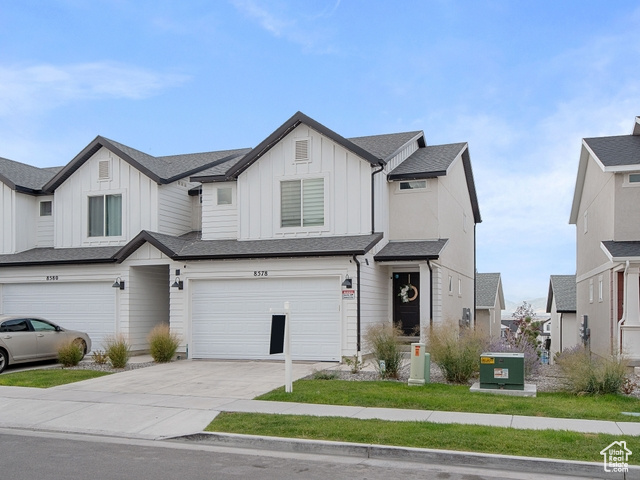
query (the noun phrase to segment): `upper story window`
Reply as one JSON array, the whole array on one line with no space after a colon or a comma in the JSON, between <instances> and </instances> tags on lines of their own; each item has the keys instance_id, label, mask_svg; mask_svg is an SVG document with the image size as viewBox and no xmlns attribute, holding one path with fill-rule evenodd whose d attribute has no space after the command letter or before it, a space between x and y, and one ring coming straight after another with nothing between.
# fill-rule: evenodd
<instances>
[{"instance_id":1,"label":"upper story window","mask_svg":"<svg viewBox=\"0 0 640 480\"><path fill-rule=\"evenodd\" d=\"M634 186L640 186L640 173L628 173L630 174L627 174L625 181L626 179L625 185Z\"/></svg>"},{"instance_id":2,"label":"upper story window","mask_svg":"<svg viewBox=\"0 0 640 480\"><path fill-rule=\"evenodd\" d=\"M114 236L122 236L122 194L113 195L93 196L88 197L88 237Z\"/></svg>"},{"instance_id":3,"label":"upper story window","mask_svg":"<svg viewBox=\"0 0 640 480\"><path fill-rule=\"evenodd\" d=\"M43 217L48 216L52 216L52 201L41 201L39 205L40 212L40 216Z\"/></svg>"},{"instance_id":4,"label":"upper story window","mask_svg":"<svg viewBox=\"0 0 640 480\"><path fill-rule=\"evenodd\" d=\"M416 180L412 181L403 181L399 182L399 190L403 191L410 190L425 189L427 186L427 181L425 180Z\"/></svg>"},{"instance_id":5,"label":"upper story window","mask_svg":"<svg viewBox=\"0 0 640 480\"><path fill-rule=\"evenodd\" d=\"M217 205L232 205L232 187L217 187Z\"/></svg>"},{"instance_id":6,"label":"upper story window","mask_svg":"<svg viewBox=\"0 0 640 480\"><path fill-rule=\"evenodd\" d=\"M324 225L324 178L309 179L288 181L281 181L281 227L311 227Z\"/></svg>"}]
</instances>

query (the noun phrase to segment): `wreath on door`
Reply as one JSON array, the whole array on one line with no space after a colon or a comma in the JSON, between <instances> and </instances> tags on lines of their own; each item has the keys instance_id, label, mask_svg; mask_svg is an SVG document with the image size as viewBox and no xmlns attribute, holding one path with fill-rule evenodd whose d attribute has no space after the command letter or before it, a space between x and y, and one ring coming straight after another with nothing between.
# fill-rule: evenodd
<instances>
[{"instance_id":1,"label":"wreath on door","mask_svg":"<svg viewBox=\"0 0 640 480\"><path fill-rule=\"evenodd\" d=\"M403 303L408 303L415 300L418 295L418 291L417 287L411 284L410 279L410 275L409 275L407 284L400 287L400 291L398 295Z\"/></svg>"}]
</instances>

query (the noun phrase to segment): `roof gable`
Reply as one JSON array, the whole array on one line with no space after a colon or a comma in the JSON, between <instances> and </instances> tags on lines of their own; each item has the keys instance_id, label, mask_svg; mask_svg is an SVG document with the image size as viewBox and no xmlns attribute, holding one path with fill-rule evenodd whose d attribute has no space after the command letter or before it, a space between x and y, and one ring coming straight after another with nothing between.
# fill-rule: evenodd
<instances>
[{"instance_id":1,"label":"roof gable","mask_svg":"<svg viewBox=\"0 0 640 480\"><path fill-rule=\"evenodd\" d=\"M556 311L560 313L576 313L576 275L550 275L550 281L546 312L550 314L554 296L556 303Z\"/></svg>"},{"instance_id":2,"label":"roof gable","mask_svg":"<svg viewBox=\"0 0 640 480\"><path fill-rule=\"evenodd\" d=\"M500 273L476 273L476 308L493 308L498 300L498 305L501 310L505 308L505 304Z\"/></svg>"},{"instance_id":3,"label":"roof gable","mask_svg":"<svg viewBox=\"0 0 640 480\"><path fill-rule=\"evenodd\" d=\"M346 149L352 152L367 161L373 165L377 165L385 162L385 160L364 149L355 143L343 137L316 121L301 112L297 112L257 146L248 153L237 163L230 168L226 173L227 179L235 179L275 145L302 123L339 144Z\"/></svg>"},{"instance_id":4,"label":"roof gable","mask_svg":"<svg viewBox=\"0 0 640 480\"><path fill-rule=\"evenodd\" d=\"M52 178L44 185L43 190L51 192L62 184L96 153L102 148L107 149L134 167L159 184L167 184L196 173L226 161L248 151L248 149L238 149L199 153L156 157L150 155L117 142L98 135L91 143L87 146Z\"/></svg>"}]
</instances>

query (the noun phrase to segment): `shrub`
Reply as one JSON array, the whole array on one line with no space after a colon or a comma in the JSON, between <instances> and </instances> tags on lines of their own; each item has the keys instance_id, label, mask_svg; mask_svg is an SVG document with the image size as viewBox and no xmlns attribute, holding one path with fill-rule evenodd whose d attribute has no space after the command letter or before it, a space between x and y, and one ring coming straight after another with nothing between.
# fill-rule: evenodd
<instances>
[{"instance_id":1,"label":"shrub","mask_svg":"<svg viewBox=\"0 0 640 480\"><path fill-rule=\"evenodd\" d=\"M109 359L108 355L104 351L100 350L95 350L93 353L93 359L94 363L101 365L106 364Z\"/></svg>"},{"instance_id":2,"label":"shrub","mask_svg":"<svg viewBox=\"0 0 640 480\"><path fill-rule=\"evenodd\" d=\"M358 357L358 354L356 354L352 357L343 357L345 364L349 366L351 373L356 374L360 372L366 363Z\"/></svg>"},{"instance_id":3,"label":"shrub","mask_svg":"<svg viewBox=\"0 0 640 480\"><path fill-rule=\"evenodd\" d=\"M58 361L65 367L70 367L78 365L84 356L84 352L81 346L73 341L62 344L58 349Z\"/></svg>"},{"instance_id":4,"label":"shrub","mask_svg":"<svg viewBox=\"0 0 640 480\"><path fill-rule=\"evenodd\" d=\"M448 323L431 329L428 341L428 349L434 362L441 368L447 381L455 383L467 383L473 377L479 373L480 354L485 350L486 342L479 334L472 330L468 329L459 330L458 326L452 323Z\"/></svg>"},{"instance_id":5,"label":"shrub","mask_svg":"<svg viewBox=\"0 0 640 480\"><path fill-rule=\"evenodd\" d=\"M372 352L376 368L382 378L398 378L402 362L402 353L399 347L399 338L401 335L401 331L399 327L395 325L387 323L378 323L380 324L370 325L366 330L364 338L366 347Z\"/></svg>"},{"instance_id":6,"label":"shrub","mask_svg":"<svg viewBox=\"0 0 640 480\"><path fill-rule=\"evenodd\" d=\"M169 325L165 324L160 324L153 328L147 337L150 347L150 353L155 362L162 363L166 363L172 360L179 346L180 341L178 335L170 331Z\"/></svg>"},{"instance_id":7,"label":"shrub","mask_svg":"<svg viewBox=\"0 0 640 480\"><path fill-rule=\"evenodd\" d=\"M118 335L114 337L107 338L105 342L106 346L105 351L111 363L114 368L125 368L130 357L130 346L125 337L121 335Z\"/></svg>"},{"instance_id":8,"label":"shrub","mask_svg":"<svg viewBox=\"0 0 640 480\"><path fill-rule=\"evenodd\" d=\"M600 357L591 354L588 350L581 346L578 346L563 352L556 356L556 361L565 377L565 386L568 391L575 394L612 394L620 393L627 384L627 362L622 356Z\"/></svg>"},{"instance_id":9,"label":"shrub","mask_svg":"<svg viewBox=\"0 0 640 480\"><path fill-rule=\"evenodd\" d=\"M339 378L339 373L335 371L327 370L319 370L321 371L314 370L312 373L312 378L315 380L334 380L338 378Z\"/></svg>"},{"instance_id":10,"label":"shrub","mask_svg":"<svg viewBox=\"0 0 640 480\"><path fill-rule=\"evenodd\" d=\"M486 348L487 352L494 352L498 353L502 352L515 353L524 353L524 361L525 377L528 378L538 373L541 363L536 347L529 342L527 337L522 337L516 338L511 335L506 338L503 338L492 340Z\"/></svg>"}]
</instances>

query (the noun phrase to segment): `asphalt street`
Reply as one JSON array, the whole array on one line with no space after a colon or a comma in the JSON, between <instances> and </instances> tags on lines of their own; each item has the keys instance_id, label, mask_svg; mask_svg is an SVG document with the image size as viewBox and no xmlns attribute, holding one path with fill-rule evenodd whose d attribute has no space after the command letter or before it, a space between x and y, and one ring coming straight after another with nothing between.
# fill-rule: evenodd
<instances>
[{"instance_id":1,"label":"asphalt street","mask_svg":"<svg viewBox=\"0 0 640 480\"><path fill-rule=\"evenodd\" d=\"M541 479L540 474L453 466L421 464L411 462L387 461L338 456L316 455L221 447L168 441L157 441L71 434L0 429L0 477L13 480L68 480L74 478L84 478L117 480L150 479L226 480L248 478L262 480L307 479L311 480L350 479L386 480L400 478L410 480L419 479L478 480L509 479L518 480ZM585 477L543 475L545 479L576 479Z\"/></svg>"}]
</instances>

